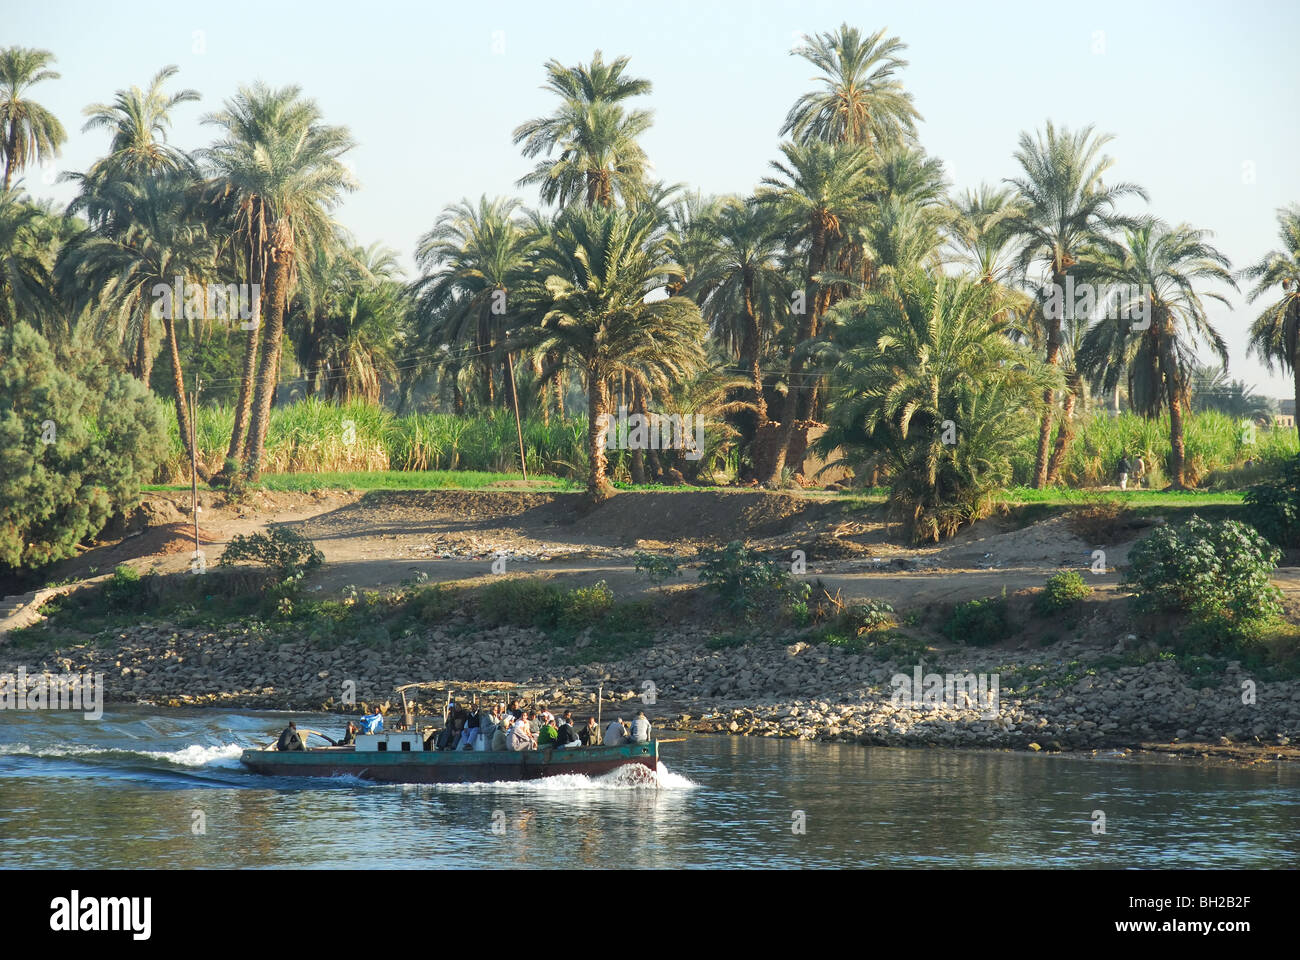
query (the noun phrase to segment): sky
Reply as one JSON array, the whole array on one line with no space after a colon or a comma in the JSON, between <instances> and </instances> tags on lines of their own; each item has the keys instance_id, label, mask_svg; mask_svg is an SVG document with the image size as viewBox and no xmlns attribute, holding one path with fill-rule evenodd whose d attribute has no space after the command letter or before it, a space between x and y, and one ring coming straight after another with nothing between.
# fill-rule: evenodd
<instances>
[{"instance_id":1,"label":"sky","mask_svg":"<svg viewBox=\"0 0 1300 960\"><path fill-rule=\"evenodd\" d=\"M1300 7L1294 0L1218 2L965 3L929 0L907 3L660 0L656 4L567 0L559 5L519 2L226 2L4 2L0 43L50 49L62 78L37 86L32 95L61 118L70 138L53 167L26 174L28 192L65 203L74 191L57 173L85 169L107 149L106 132L81 133L85 105L110 101L118 88L144 84L165 64L181 68L171 88L194 87L203 99L176 110L170 142L188 150L209 144L214 132L200 121L244 84L297 85L318 103L327 122L348 126L359 145L346 158L361 185L336 213L363 245L378 241L396 250L412 276L414 247L443 208L464 198L512 194L536 205L535 189L515 186L532 165L512 143L511 132L521 122L550 112L555 98L541 89L546 61L587 62L595 50L630 58L629 74L653 81L653 92L636 104L654 112L654 125L641 139L658 179L715 194L750 192L771 169L784 116L798 95L813 88L814 67L790 53L802 34L832 30L844 21L870 33L883 27L908 45L902 79L921 113L920 143L942 160L957 191L1017 175L1013 155L1020 132L1053 123L1113 134L1106 151L1117 161L1106 182L1135 181L1151 194L1125 208L1213 231L1213 242L1240 269L1279 246L1276 209L1300 200L1300 71L1295 70ZM1211 303L1210 316L1231 347L1230 373L1272 397L1292 396L1289 378L1246 356L1246 332L1261 306L1226 288L1232 309Z\"/></svg>"}]
</instances>

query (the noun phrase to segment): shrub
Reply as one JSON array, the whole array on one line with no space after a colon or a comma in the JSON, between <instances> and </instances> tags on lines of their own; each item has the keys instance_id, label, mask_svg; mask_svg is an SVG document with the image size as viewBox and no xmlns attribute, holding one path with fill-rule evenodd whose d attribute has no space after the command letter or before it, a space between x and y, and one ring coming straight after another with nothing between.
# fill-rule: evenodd
<instances>
[{"instance_id":1,"label":"shrub","mask_svg":"<svg viewBox=\"0 0 1300 960\"><path fill-rule=\"evenodd\" d=\"M657 587L661 585L668 579L678 576L680 563L672 558L649 553L645 551L636 551L633 556L636 572L645 574L652 584Z\"/></svg>"},{"instance_id":2,"label":"shrub","mask_svg":"<svg viewBox=\"0 0 1300 960\"><path fill-rule=\"evenodd\" d=\"M1270 542L1282 547L1300 546L1300 454L1285 463L1280 477L1251 487L1244 496L1245 504L1244 513L1246 521Z\"/></svg>"},{"instance_id":3,"label":"shrub","mask_svg":"<svg viewBox=\"0 0 1300 960\"><path fill-rule=\"evenodd\" d=\"M424 623L438 623L448 618L457 608L460 602L459 592L442 584L436 584L416 591L410 596L409 609L413 617Z\"/></svg>"},{"instance_id":4,"label":"shrub","mask_svg":"<svg viewBox=\"0 0 1300 960\"><path fill-rule=\"evenodd\" d=\"M285 586L297 584L310 572L320 567L325 558L311 540L285 527L279 527L266 534L260 532L249 535L235 535L230 541L218 562L218 566L228 566L243 562L261 563L270 569L273 585Z\"/></svg>"},{"instance_id":5,"label":"shrub","mask_svg":"<svg viewBox=\"0 0 1300 960\"><path fill-rule=\"evenodd\" d=\"M561 601L558 615L559 625L570 628L580 629L597 624L604 619L614 606L614 595L603 579L591 586L576 588L565 593Z\"/></svg>"},{"instance_id":6,"label":"shrub","mask_svg":"<svg viewBox=\"0 0 1300 960\"><path fill-rule=\"evenodd\" d=\"M0 333L0 564L15 568L34 569L75 554L77 544L101 531L112 516L137 504L141 484L149 479L166 452L166 432L163 408L136 379L118 371L99 354L91 351L56 351L27 323L18 323Z\"/></svg>"},{"instance_id":7,"label":"shrub","mask_svg":"<svg viewBox=\"0 0 1300 960\"><path fill-rule=\"evenodd\" d=\"M102 595L105 606L112 613L133 613L143 611L157 592L156 587L157 575L151 571L142 578L138 571L126 564L122 564L116 567L112 575L103 585Z\"/></svg>"},{"instance_id":8,"label":"shrub","mask_svg":"<svg viewBox=\"0 0 1300 960\"><path fill-rule=\"evenodd\" d=\"M1047 616L1072 607L1079 601L1085 599L1092 594L1092 589L1085 581L1080 573L1071 570L1059 572L1047 579L1043 592L1036 597L1035 604L1037 611L1040 615Z\"/></svg>"},{"instance_id":9,"label":"shrub","mask_svg":"<svg viewBox=\"0 0 1300 960\"><path fill-rule=\"evenodd\" d=\"M1281 555L1254 528L1233 520L1209 522L1194 515L1184 527L1163 527L1137 543L1130 554L1130 565L1124 576L1124 584L1133 591L1138 608L1145 612L1185 611L1198 620L1240 624L1270 619L1280 613L1280 593L1270 582L1270 575Z\"/></svg>"},{"instance_id":10,"label":"shrub","mask_svg":"<svg viewBox=\"0 0 1300 960\"><path fill-rule=\"evenodd\" d=\"M531 578L518 577L496 581L483 588L478 597L477 608L480 616L492 623L534 627L546 629L557 626L564 592L554 585Z\"/></svg>"},{"instance_id":11,"label":"shrub","mask_svg":"<svg viewBox=\"0 0 1300 960\"><path fill-rule=\"evenodd\" d=\"M1005 596L973 600L955 605L944 627L944 632L953 642L962 642L967 645L980 647L992 645L1004 637L1008 631L1007 604Z\"/></svg>"},{"instance_id":12,"label":"shrub","mask_svg":"<svg viewBox=\"0 0 1300 960\"><path fill-rule=\"evenodd\" d=\"M703 565L698 578L716 592L732 613L750 615L761 607L769 607L779 602L786 591L790 576L782 564L746 547L740 541L733 541L721 550L700 548L697 554Z\"/></svg>"}]
</instances>

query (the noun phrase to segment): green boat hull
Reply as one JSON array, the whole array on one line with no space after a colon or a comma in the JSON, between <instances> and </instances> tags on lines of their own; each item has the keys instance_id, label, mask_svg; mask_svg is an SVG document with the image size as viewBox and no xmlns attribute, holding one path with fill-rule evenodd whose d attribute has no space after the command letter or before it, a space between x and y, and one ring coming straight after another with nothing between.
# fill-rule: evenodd
<instances>
[{"instance_id":1,"label":"green boat hull","mask_svg":"<svg viewBox=\"0 0 1300 960\"><path fill-rule=\"evenodd\" d=\"M545 777L575 774L595 777L628 766L640 766L654 772L658 766L658 741L634 744L527 751L466 751L358 752L349 747L326 747L302 751L244 750L240 762L259 774L289 777L326 777L349 776L380 782L405 783L464 783L535 780Z\"/></svg>"}]
</instances>

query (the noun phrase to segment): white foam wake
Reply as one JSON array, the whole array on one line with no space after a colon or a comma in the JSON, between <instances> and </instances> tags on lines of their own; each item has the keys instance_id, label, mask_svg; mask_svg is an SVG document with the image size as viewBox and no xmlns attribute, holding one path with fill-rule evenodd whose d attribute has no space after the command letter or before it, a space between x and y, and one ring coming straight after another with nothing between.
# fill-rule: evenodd
<instances>
[{"instance_id":1,"label":"white foam wake","mask_svg":"<svg viewBox=\"0 0 1300 960\"><path fill-rule=\"evenodd\" d=\"M545 793L575 791L610 791L643 789L688 790L700 786L686 777L669 771L661 760L657 772L639 764L626 765L608 773L594 777L581 774L567 774L522 781L497 781L484 783L442 784L428 785L437 790L480 792L517 791L531 793Z\"/></svg>"},{"instance_id":2,"label":"white foam wake","mask_svg":"<svg viewBox=\"0 0 1300 960\"><path fill-rule=\"evenodd\" d=\"M124 749L75 746L54 746L35 748L23 743L0 745L0 755L6 755L60 758L72 758L117 755L143 757L192 768L205 767L227 767L238 766L238 760L244 748L236 744L225 744L213 746L190 745L174 751L147 751Z\"/></svg>"}]
</instances>

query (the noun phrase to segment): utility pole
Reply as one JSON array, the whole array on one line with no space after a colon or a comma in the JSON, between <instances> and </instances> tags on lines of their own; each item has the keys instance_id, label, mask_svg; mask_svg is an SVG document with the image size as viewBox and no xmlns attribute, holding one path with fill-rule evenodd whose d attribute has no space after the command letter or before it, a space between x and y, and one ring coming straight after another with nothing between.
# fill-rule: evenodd
<instances>
[{"instance_id":1,"label":"utility pole","mask_svg":"<svg viewBox=\"0 0 1300 960\"><path fill-rule=\"evenodd\" d=\"M525 456L518 402L517 388L513 371L512 355L507 349L506 354L508 368L511 384L511 392L514 409L514 416L516 421L521 467L524 481L527 481L527 476Z\"/></svg>"}]
</instances>

